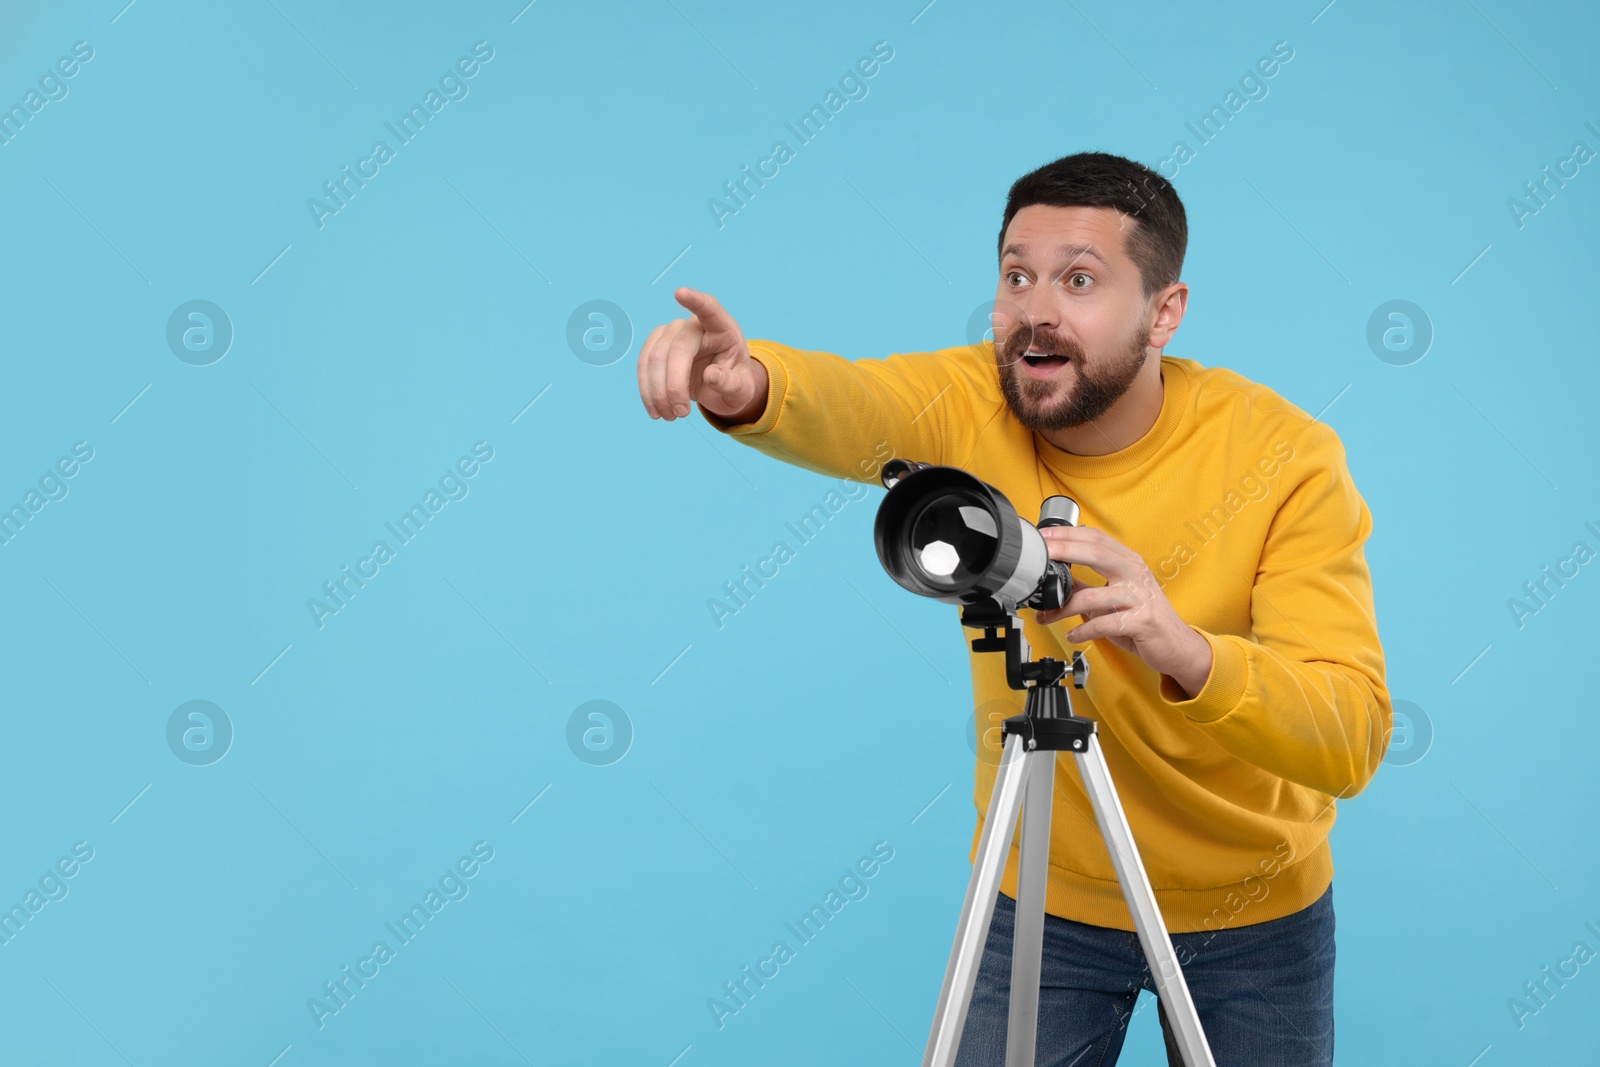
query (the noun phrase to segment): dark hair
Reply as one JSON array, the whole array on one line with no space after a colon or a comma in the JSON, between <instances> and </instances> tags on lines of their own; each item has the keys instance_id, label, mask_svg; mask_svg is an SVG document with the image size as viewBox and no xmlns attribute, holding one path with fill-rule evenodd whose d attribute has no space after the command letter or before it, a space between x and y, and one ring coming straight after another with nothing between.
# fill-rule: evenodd
<instances>
[{"instance_id":1,"label":"dark hair","mask_svg":"<svg viewBox=\"0 0 1600 1067\"><path fill-rule=\"evenodd\" d=\"M1140 271L1143 291L1146 298L1179 279L1187 241L1186 214L1172 183L1148 167L1120 156L1095 151L1064 156L1019 178L1010 188L996 249L1003 252L1006 230L1018 210L1031 205L1111 207L1136 220L1124 239L1127 252Z\"/></svg>"}]
</instances>

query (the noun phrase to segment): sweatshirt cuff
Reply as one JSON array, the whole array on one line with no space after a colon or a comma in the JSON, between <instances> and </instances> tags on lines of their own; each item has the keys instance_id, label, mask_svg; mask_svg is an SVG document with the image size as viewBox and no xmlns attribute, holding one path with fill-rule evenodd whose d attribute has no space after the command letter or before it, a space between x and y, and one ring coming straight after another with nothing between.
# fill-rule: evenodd
<instances>
[{"instance_id":1,"label":"sweatshirt cuff","mask_svg":"<svg viewBox=\"0 0 1600 1067\"><path fill-rule=\"evenodd\" d=\"M1188 697L1174 679L1164 674L1159 676L1159 695L1168 706L1182 712L1192 721L1207 723L1220 719L1240 705L1246 691L1248 676L1248 658L1241 640L1227 635L1215 635L1195 626L1196 631L1209 643L1212 653L1211 669L1199 692L1193 697Z\"/></svg>"},{"instance_id":2,"label":"sweatshirt cuff","mask_svg":"<svg viewBox=\"0 0 1600 1067\"><path fill-rule=\"evenodd\" d=\"M765 408L755 421L743 423L733 423L697 404L702 416L709 425L722 432L733 435L759 434L769 432L776 426L788 388L788 375L781 360L776 353L759 341L747 341L747 347L752 358L761 363L767 372L768 388Z\"/></svg>"}]
</instances>

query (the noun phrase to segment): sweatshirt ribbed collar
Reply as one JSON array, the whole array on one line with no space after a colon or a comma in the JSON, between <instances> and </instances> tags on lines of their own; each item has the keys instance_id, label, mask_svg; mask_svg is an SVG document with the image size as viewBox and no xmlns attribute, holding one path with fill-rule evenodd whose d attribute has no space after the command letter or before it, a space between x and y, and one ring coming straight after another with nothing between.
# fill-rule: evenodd
<instances>
[{"instance_id":1,"label":"sweatshirt ribbed collar","mask_svg":"<svg viewBox=\"0 0 1600 1067\"><path fill-rule=\"evenodd\" d=\"M1163 404L1157 419L1141 438L1119 451L1095 456L1073 454L1057 447L1036 431L1033 436L1037 452L1047 465L1063 477L1076 479L1113 477L1130 473L1143 468L1160 453L1187 418L1192 387L1191 373L1185 363L1172 357L1162 356Z\"/></svg>"}]
</instances>

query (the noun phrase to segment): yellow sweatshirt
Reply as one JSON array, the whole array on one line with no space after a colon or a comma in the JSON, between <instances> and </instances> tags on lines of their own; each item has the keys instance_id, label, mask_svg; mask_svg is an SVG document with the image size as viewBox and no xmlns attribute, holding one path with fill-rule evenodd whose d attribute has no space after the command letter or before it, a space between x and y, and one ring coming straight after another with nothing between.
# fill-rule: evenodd
<instances>
[{"instance_id":1,"label":"yellow sweatshirt","mask_svg":"<svg viewBox=\"0 0 1600 1067\"><path fill-rule=\"evenodd\" d=\"M1020 612L1033 657L1068 660L1075 647L1090 661L1087 688L1070 691L1074 713L1096 720L1105 757L1168 928L1173 933L1232 928L1285 916L1315 902L1333 878L1327 835L1335 819L1335 801L1363 789L1386 751L1392 718L1364 548L1371 514L1353 485L1337 433L1268 389L1224 368L1162 356L1163 407L1144 437L1116 453L1089 457L1065 452L1014 419L999 389L992 343L858 360L752 339L748 349L769 373L767 406L756 421L737 425L700 409L709 424L775 459L828 475L873 484L889 456L961 468L1001 490L1024 519L1035 520L1043 498L1060 493L1080 503L1082 524L1100 529L1144 558L1179 617L1209 641L1214 664L1195 697L1105 640L1069 645L1063 637L1079 616L1041 627L1030 608ZM1064 753L1057 760L1047 912L1124 931L1134 929L1072 758ZM969 859L974 855L997 772L1001 718L1021 713L1026 695L1005 685L1003 654L969 651L978 747L973 798L979 815ZM1017 839L1014 835L1001 890L1016 894ZM1098 586L1105 579L1082 565L1073 567L1075 581Z\"/></svg>"}]
</instances>

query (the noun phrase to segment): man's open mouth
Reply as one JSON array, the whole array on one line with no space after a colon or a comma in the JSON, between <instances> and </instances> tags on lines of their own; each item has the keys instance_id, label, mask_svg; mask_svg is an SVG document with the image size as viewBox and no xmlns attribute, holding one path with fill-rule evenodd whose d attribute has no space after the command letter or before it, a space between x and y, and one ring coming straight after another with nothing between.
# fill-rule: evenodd
<instances>
[{"instance_id":1,"label":"man's open mouth","mask_svg":"<svg viewBox=\"0 0 1600 1067\"><path fill-rule=\"evenodd\" d=\"M1067 357L1059 354L1039 353L1029 351L1023 355L1023 360L1032 367L1043 369L1054 369L1068 362Z\"/></svg>"}]
</instances>

